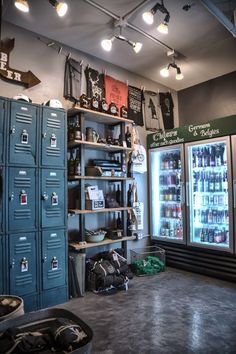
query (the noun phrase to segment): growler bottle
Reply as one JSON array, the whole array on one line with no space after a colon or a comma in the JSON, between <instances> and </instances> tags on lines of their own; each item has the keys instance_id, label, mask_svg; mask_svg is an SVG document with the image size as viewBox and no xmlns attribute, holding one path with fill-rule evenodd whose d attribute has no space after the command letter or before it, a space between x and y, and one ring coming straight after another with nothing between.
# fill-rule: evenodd
<instances>
[{"instance_id":1,"label":"growler bottle","mask_svg":"<svg viewBox=\"0 0 236 354\"><path fill-rule=\"evenodd\" d=\"M97 94L96 94L92 97L91 101L90 106L91 104L91 109L95 111L99 111L99 99Z\"/></svg>"},{"instance_id":2,"label":"growler bottle","mask_svg":"<svg viewBox=\"0 0 236 354\"><path fill-rule=\"evenodd\" d=\"M89 103L90 103L88 98L87 98L86 94L83 93L80 97L80 107L84 108L88 108L86 109L90 108Z\"/></svg>"},{"instance_id":3,"label":"growler bottle","mask_svg":"<svg viewBox=\"0 0 236 354\"><path fill-rule=\"evenodd\" d=\"M105 98L102 98L101 103L101 109L100 107L101 111L101 112L106 113L108 113L109 109L109 104L108 106L107 102Z\"/></svg>"},{"instance_id":4,"label":"growler bottle","mask_svg":"<svg viewBox=\"0 0 236 354\"><path fill-rule=\"evenodd\" d=\"M77 117L76 122L73 128L73 136L75 140L81 140L81 131L80 126L79 117Z\"/></svg>"},{"instance_id":5,"label":"growler bottle","mask_svg":"<svg viewBox=\"0 0 236 354\"><path fill-rule=\"evenodd\" d=\"M116 104L115 105L114 101L111 101L110 105L109 106L109 113L112 115L117 116L118 114L118 112Z\"/></svg>"},{"instance_id":6,"label":"growler bottle","mask_svg":"<svg viewBox=\"0 0 236 354\"><path fill-rule=\"evenodd\" d=\"M122 105L120 109L120 115L121 117L126 118L128 117L128 111L126 106L124 105Z\"/></svg>"}]
</instances>

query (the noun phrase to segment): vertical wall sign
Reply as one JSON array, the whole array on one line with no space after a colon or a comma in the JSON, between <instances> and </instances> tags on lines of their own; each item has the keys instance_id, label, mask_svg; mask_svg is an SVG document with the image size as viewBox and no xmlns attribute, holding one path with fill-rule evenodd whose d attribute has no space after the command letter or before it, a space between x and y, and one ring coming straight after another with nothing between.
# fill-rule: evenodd
<instances>
[{"instance_id":1,"label":"vertical wall sign","mask_svg":"<svg viewBox=\"0 0 236 354\"><path fill-rule=\"evenodd\" d=\"M19 84L21 84L27 87L28 88L32 87L40 83L41 82L31 71L25 72L24 72L11 68L9 64L10 58L10 52L13 50L14 46L15 39L10 39L6 39L1 41L0 64L0 76L5 79L9 81L13 81Z\"/></svg>"}]
</instances>

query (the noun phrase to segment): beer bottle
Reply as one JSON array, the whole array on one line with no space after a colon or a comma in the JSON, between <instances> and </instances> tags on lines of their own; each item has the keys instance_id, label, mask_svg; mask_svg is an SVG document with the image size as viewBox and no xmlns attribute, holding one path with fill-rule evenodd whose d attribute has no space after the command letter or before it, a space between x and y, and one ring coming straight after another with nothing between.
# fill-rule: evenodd
<instances>
[{"instance_id":1,"label":"beer bottle","mask_svg":"<svg viewBox=\"0 0 236 354\"><path fill-rule=\"evenodd\" d=\"M73 131L73 135L75 140L81 140L81 133L80 126L79 117L77 116L75 125L74 126Z\"/></svg>"},{"instance_id":2,"label":"beer bottle","mask_svg":"<svg viewBox=\"0 0 236 354\"><path fill-rule=\"evenodd\" d=\"M77 149L76 152L76 157L74 163L74 174L78 176L82 175L81 174L81 166L79 153L79 149Z\"/></svg>"},{"instance_id":3,"label":"beer bottle","mask_svg":"<svg viewBox=\"0 0 236 354\"><path fill-rule=\"evenodd\" d=\"M91 102L91 109L95 111L99 111L99 99L97 94L96 94L92 97Z\"/></svg>"},{"instance_id":4,"label":"beer bottle","mask_svg":"<svg viewBox=\"0 0 236 354\"><path fill-rule=\"evenodd\" d=\"M123 229L122 221L120 215L120 213L118 213L118 216L116 220L116 228L119 229Z\"/></svg>"},{"instance_id":5,"label":"beer bottle","mask_svg":"<svg viewBox=\"0 0 236 354\"><path fill-rule=\"evenodd\" d=\"M73 150L70 150L70 157L68 161L68 174L69 176L73 176L75 171L75 162L73 154Z\"/></svg>"},{"instance_id":6,"label":"beer bottle","mask_svg":"<svg viewBox=\"0 0 236 354\"><path fill-rule=\"evenodd\" d=\"M74 126L72 120L69 120L68 127L68 142L70 142L74 140L75 139L74 134Z\"/></svg>"},{"instance_id":7,"label":"beer bottle","mask_svg":"<svg viewBox=\"0 0 236 354\"><path fill-rule=\"evenodd\" d=\"M109 104L108 106L107 102L105 98L102 98L101 103L101 109L100 107L101 111L101 112L106 113L108 113L109 109Z\"/></svg>"},{"instance_id":8,"label":"beer bottle","mask_svg":"<svg viewBox=\"0 0 236 354\"><path fill-rule=\"evenodd\" d=\"M115 105L114 101L111 101L110 105L109 106L109 113L112 115L117 116L118 114L118 112L116 104Z\"/></svg>"},{"instance_id":9,"label":"beer bottle","mask_svg":"<svg viewBox=\"0 0 236 354\"><path fill-rule=\"evenodd\" d=\"M124 118L127 118L128 117L128 113L127 108L125 105L122 105L120 109L120 116Z\"/></svg>"},{"instance_id":10,"label":"beer bottle","mask_svg":"<svg viewBox=\"0 0 236 354\"><path fill-rule=\"evenodd\" d=\"M129 156L128 164L127 165L127 177L133 177L133 166L132 153L130 153ZM161 176L160 175L160 179L161 181L161 177L163 178L163 176ZM163 184L162 182L161 184Z\"/></svg>"},{"instance_id":11,"label":"beer bottle","mask_svg":"<svg viewBox=\"0 0 236 354\"><path fill-rule=\"evenodd\" d=\"M132 207L134 201L134 197L133 193L132 186L133 185L129 184L129 188L127 192L127 205L128 207Z\"/></svg>"},{"instance_id":12,"label":"beer bottle","mask_svg":"<svg viewBox=\"0 0 236 354\"><path fill-rule=\"evenodd\" d=\"M121 192L119 184L118 184L116 192L116 200L119 205L120 207L121 205Z\"/></svg>"},{"instance_id":13,"label":"beer bottle","mask_svg":"<svg viewBox=\"0 0 236 354\"><path fill-rule=\"evenodd\" d=\"M87 98L86 94L83 93L80 97L80 107L84 108L88 108L86 109L90 108L89 103L90 103L88 98Z\"/></svg>"},{"instance_id":14,"label":"beer bottle","mask_svg":"<svg viewBox=\"0 0 236 354\"><path fill-rule=\"evenodd\" d=\"M128 125L127 128L125 135L126 144L128 148L131 148L132 144L132 136Z\"/></svg>"}]
</instances>

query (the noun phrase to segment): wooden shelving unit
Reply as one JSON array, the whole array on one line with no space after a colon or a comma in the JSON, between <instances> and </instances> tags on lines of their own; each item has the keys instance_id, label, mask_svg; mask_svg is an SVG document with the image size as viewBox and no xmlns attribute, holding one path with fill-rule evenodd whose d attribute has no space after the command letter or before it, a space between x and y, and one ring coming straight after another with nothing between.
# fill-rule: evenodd
<instances>
[{"instance_id":1,"label":"wooden shelving unit","mask_svg":"<svg viewBox=\"0 0 236 354\"><path fill-rule=\"evenodd\" d=\"M123 151L127 151L131 152L134 150L131 148L129 148L117 145L106 144L91 142L83 140L75 140L73 141L68 143L68 148L75 148L79 146L80 145L86 145L87 148L103 150L105 150L109 149L109 151L114 151L112 152L118 151L116 152Z\"/></svg>"},{"instance_id":2,"label":"wooden shelving unit","mask_svg":"<svg viewBox=\"0 0 236 354\"><path fill-rule=\"evenodd\" d=\"M99 180L116 181L123 181L134 180L134 177L114 177L96 176L70 176L69 178L68 176L68 181L85 180Z\"/></svg>"},{"instance_id":3,"label":"wooden shelving unit","mask_svg":"<svg viewBox=\"0 0 236 354\"><path fill-rule=\"evenodd\" d=\"M102 213L113 212L122 211L126 211L134 209L131 207L120 207L118 208L107 208L101 209L91 210L69 209L68 212L70 214L76 215L83 214L87 214Z\"/></svg>"},{"instance_id":4,"label":"wooden shelving unit","mask_svg":"<svg viewBox=\"0 0 236 354\"><path fill-rule=\"evenodd\" d=\"M88 243L87 241L85 245L82 245L76 242L71 242L70 241L69 246L75 250L80 250L95 247L111 244L119 242L130 241L132 241L136 239L136 237L132 236L130 237L125 237L115 240L105 238L103 241L94 243Z\"/></svg>"}]
</instances>

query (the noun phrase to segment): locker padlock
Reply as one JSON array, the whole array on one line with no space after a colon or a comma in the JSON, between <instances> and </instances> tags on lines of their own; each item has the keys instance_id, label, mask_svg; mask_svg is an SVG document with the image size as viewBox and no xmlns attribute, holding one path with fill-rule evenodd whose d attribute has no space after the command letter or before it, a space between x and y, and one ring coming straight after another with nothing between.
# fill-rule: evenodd
<instances>
[{"instance_id":1,"label":"locker padlock","mask_svg":"<svg viewBox=\"0 0 236 354\"><path fill-rule=\"evenodd\" d=\"M24 256L21 261L20 268L21 266L21 272L25 272L28 271L28 262L26 258Z\"/></svg>"},{"instance_id":2,"label":"locker padlock","mask_svg":"<svg viewBox=\"0 0 236 354\"><path fill-rule=\"evenodd\" d=\"M23 129L21 135L21 143L26 144L28 144L28 134L26 129Z\"/></svg>"},{"instance_id":3,"label":"locker padlock","mask_svg":"<svg viewBox=\"0 0 236 354\"><path fill-rule=\"evenodd\" d=\"M10 201L13 201L14 199L14 193L12 192L10 197L9 198Z\"/></svg>"},{"instance_id":4,"label":"locker padlock","mask_svg":"<svg viewBox=\"0 0 236 354\"><path fill-rule=\"evenodd\" d=\"M46 132L44 133L42 133L42 137L45 138L46 138L46 134L47 136Z\"/></svg>"},{"instance_id":5,"label":"locker padlock","mask_svg":"<svg viewBox=\"0 0 236 354\"><path fill-rule=\"evenodd\" d=\"M56 257L54 256L51 262L51 266L52 264L51 269L53 270L57 270L58 268L58 261Z\"/></svg>"},{"instance_id":6,"label":"locker padlock","mask_svg":"<svg viewBox=\"0 0 236 354\"><path fill-rule=\"evenodd\" d=\"M13 126L10 131L11 134L15 134L16 131L15 126Z\"/></svg>"},{"instance_id":7,"label":"locker padlock","mask_svg":"<svg viewBox=\"0 0 236 354\"><path fill-rule=\"evenodd\" d=\"M23 189L20 194L20 204L23 205L27 205L27 195L25 191Z\"/></svg>"},{"instance_id":8,"label":"locker padlock","mask_svg":"<svg viewBox=\"0 0 236 354\"><path fill-rule=\"evenodd\" d=\"M56 205L58 205L58 195L54 192L52 193L51 204L55 206Z\"/></svg>"},{"instance_id":9,"label":"locker padlock","mask_svg":"<svg viewBox=\"0 0 236 354\"><path fill-rule=\"evenodd\" d=\"M49 197L48 196L45 192L42 197L43 200L47 201Z\"/></svg>"},{"instance_id":10,"label":"locker padlock","mask_svg":"<svg viewBox=\"0 0 236 354\"><path fill-rule=\"evenodd\" d=\"M55 134L54 133L51 135L50 142L50 146L53 147L57 147L57 138Z\"/></svg>"}]
</instances>

